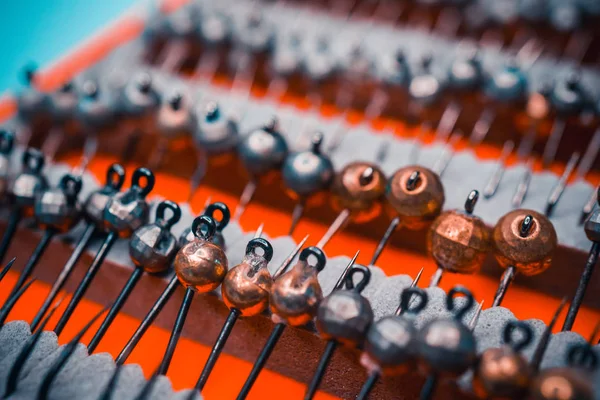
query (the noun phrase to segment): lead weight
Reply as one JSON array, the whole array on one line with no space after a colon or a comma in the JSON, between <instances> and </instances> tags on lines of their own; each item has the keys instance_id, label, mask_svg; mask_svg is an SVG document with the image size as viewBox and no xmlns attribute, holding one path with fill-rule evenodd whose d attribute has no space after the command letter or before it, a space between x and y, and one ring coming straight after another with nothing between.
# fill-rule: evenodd
<instances>
[{"instance_id":1,"label":"lead weight","mask_svg":"<svg viewBox=\"0 0 600 400\"><path fill-rule=\"evenodd\" d=\"M174 292L178 288L180 284L177 274L169 281L169 282L159 297L143 319L136 330L115 360L116 364L120 366L124 363L137 345L147 330L152 324ZM218 239L220 232L227 224L229 220L229 208L223 203L217 203L206 206L205 215L212 219L216 223L215 232L212 238L207 237L209 241L225 250L225 244L223 239ZM185 230L179 240L179 247L182 248L196 239L192 229L188 230L194 237L188 237ZM214 211L221 210L221 219L217 220ZM189 239L182 239L187 236Z\"/></svg>"},{"instance_id":2,"label":"lead weight","mask_svg":"<svg viewBox=\"0 0 600 400\"><path fill-rule=\"evenodd\" d=\"M206 383L229 336L238 318L258 315L264 312L268 306L268 299L273 281L277 276L271 277L267 267L273 256L273 248L267 240L260 238L253 238L246 247L246 253L240 264L230 269L225 277L221 286L221 291L224 303L230 310L229 314L214 345L207 361L196 384L195 388L201 391Z\"/></svg>"},{"instance_id":3,"label":"lead weight","mask_svg":"<svg viewBox=\"0 0 600 400\"><path fill-rule=\"evenodd\" d=\"M124 133L127 139L121 154L121 162L126 165L133 157L144 130L147 128L146 123L149 118L154 115L160 103L160 96L153 82L153 77L146 71L137 73L130 78L123 88L120 97L118 105L118 110L121 116L129 123L124 126L126 130Z\"/></svg>"},{"instance_id":4,"label":"lead weight","mask_svg":"<svg viewBox=\"0 0 600 400\"><path fill-rule=\"evenodd\" d=\"M400 226L410 230L421 230L436 219L441 213L445 199L444 189L439 175L425 167L411 165L397 170L388 180L385 196L386 200L385 205L386 211L392 218L385 233L376 248L369 265L375 264L393 234Z\"/></svg>"},{"instance_id":5,"label":"lead weight","mask_svg":"<svg viewBox=\"0 0 600 400\"><path fill-rule=\"evenodd\" d=\"M20 222L23 217L31 217L34 213L35 199L38 194L48 188L48 183L46 177L41 173L45 162L44 155L38 150L29 148L23 153L22 164L22 170L13 181L8 193L10 205L12 209L6 229L0 243L0 264L4 259Z\"/></svg>"},{"instance_id":6,"label":"lead weight","mask_svg":"<svg viewBox=\"0 0 600 400\"><path fill-rule=\"evenodd\" d=\"M105 186L90 193L84 204L82 209L83 217L86 221L85 228L77 243L73 252L61 270L43 304L30 324L33 332L41 322L45 314L68 279L82 255L87 249L93 237L102 231L102 217L103 211L110 198L120 190L124 182L125 176L125 172L122 166L118 164L112 164L107 171Z\"/></svg>"},{"instance_id":7,"label":"lead weight","mask_svg":"<svg viewBox=\"0 0 600 400\"><path fill-rule=\"evenodd\" d=\"M81 215L81 207L77 199L82 187L82 183L81 179L70 174L66 174L62 178L57 188L48 189L41 192L36 196L34 207L34 214L40 228L44 230L43 235L26 264L12 290L13 294L23 285L33 272L51 241L55 235L65 233L77 224Z\"/></svg>"},{"instance_id":8,"label":"lead weight","mask_svg":"<svg viewBox=\"0 0 600 400\"><path fill-rule=\"evenodd\" d=\"M319 284L317 274L326 266L326 258L324 252L317 247L308 247L301 252L298 263L290 270L281 276L272 284L269 300L272 317L275 326L256 360L250 373L237 397L238 400L246 398L284 331L287 325L296 326L301 326L312 320L323 296L322 290ZM317 260L315 264L309 264L309 257L313 257Z\"/></svg>"},{"instance_id":9,"label":"lead weight","mask_svg":"<svg viewBox=\"0 0 600 400\"><path fill-rule=\"evenodd\" d=\"M503 339L504 343L503 347L486 349L480 356L474 371L473 388L477 396L482 399L513 399L522 398L527 394L533 375L533 370L520 352L530 344L533 338L533 332L529 325L521 321L509 321L503 329ZM519 338L515 339L515 331L519 332Z\"/></svg>"},{"instance_id":10,"label":"lead weight","mask_svg":"<svg viewBox=\"0 0 600 400\"><path fill-rule=\"evenodd\" d=\"M305 400L313 399L335 351L340 344L351 348L361 348L368 330L374 319L374 315L369 301L361 293L370 281L371 273L367 267L355 265L348 272L344 281L347 290L336 290L321 302L316 314L316 327L322 339L327 340L327 344L318 364L317 369L305 392ZM357 274L361 274L360 280L355 286L353 278Z\"/></svg>"},{"instance_id":11,"label":"lead weight","mask_svg":"<svg viewBox=\"0 0 600 400\"><path fill-rule=\"evenodd\" d=\"M174 267L178 280L186 289L185 294L180 306L175 323L171 332L171 336L157 373L163 376L167 373L190 307L195 293L207 293L217 288L223 280L228 270L228 261L223 249L209 241L216 231L216 223L211 217L204 215L195 219L192 226L192 230L196 236L194 240L181 248L175 258Z\"/></svg>"},{"instance_id":12,"label":"lead weight","mask_svg":"<svg viewBox=\"0 0 600 400\"><path fill-rule=\"evenodd\" d=\"M478 191L474 190L469 193L463 211L453 210L443 212L432 224L427 234L427 246L428 252L435 261L438 267L431 280L430 287L439 286L443 272L447 271L452 273L471 274L476 272L481 268L490 249L490 235L489 230L483 221L472 213L479 196Z\"/></svg>"},{"instance_id":13,"label":"lead weight","mask_svg":"<svg viewBox=\"0 0 600 400\"><path fill-rule=\"evenodd\" d=\"M159 274L164 273L169 269L178 249L177 239L169 230L181 219L181 210L176 203L168 200L162 202L157 206L155 219L154 223L145 225L134 231L129 242L129 254L136 267L113 303L101 325L89 343L87 351L91 354L95 350L138 282L144 272L152 274ZM171 215L166 215L168 209Z\"/></svg>"},{"instance_id":14,"label":"lead weight","mask_svg":"<svg viewBox=\"0 0 600 400\"><path fill-rule=\"evenodd\" d=\"M57 335L61 333L70 318L89 287L107 255L118 238L129 238L134 231L147 223L149 214L149 206L145 199L154 187L155 180L154 175L151 171L145 168L138 168L133 173L131 187L125 192L116 194L110 198L102 213L102 226L107 234L86 273L80 282L69 303L54 329Z\"/></svg>"},{"instance_id":15,"label":"lead weight","mask_svg":"<svg viewBox=\"0 0 600 400\"><path fill-rule=\"evenodd\" d=\"M328 155L322 153L321 148L323 137L322 133L318 133L313 136L310 150L293 153L289 154L285 159L282 168L282 179L286 189L286 193L292 198L297 199L297 203L292 214L292 220L289 231L290 236L293 233L297 224L301 218L306 204L311 198L314 198L328 189L332 182L335 174L333 165Z\"/></svg>"},{"instance_id":16,"label":"lead weight","mask_svg":"<svg viewBox=\"0 0 600 400\"><path fill-rule=\"evenodd\" d=\"M241 139L237 147L237 154L241 161L244 168L250 176L250 180L245 187L233 217L237 221L242 215L253 196L257 188L259 179L280 169L288 153L288 148L287 143L284 137L280 132L277 118L273 117L269 123L259 129L255 129L250 132Z\"/></svg>"},{"instance_id":17,"label":"lead weight","mask_svg":"<svg viewBox=\"0 0 600 400\"><path fill-rule=\"evenodd\" d=\"M195 117L188 99L184 94L179 91L174 91L163 97L156 113L154 122L158 135L158 140L156 145L149 158L149 164L153 170L157 170L161 167L164 157L168 151L171 141L178 138L191 136L191 132L195 122Z\"/></svg>"},{"instance_id":18,"label":"lead weight","mask_svg":"<svg viewBox=\"0 0 600 400\"><path fill-rule=\"evenodd\" d=\"M396 376L404 374L416 366L417 356L417 344L416 340L418 331L414 323L415 317L427 307L428 297L426 292L416 287L411 287L403 290L400 297L401 302L395 315L384 317L372 324L367 333L365 340L364 351L360 358L361 364L366 368L369 375L356 399L365 400L381 376ZM416 305L412 305L415 297L419 298Z\"/></svg>"},{"instance_id":19,"label":"lead weight","mask_svg":"<svg viewBox=\"0 0 600 400\"><path fill-rule=\"evenodd\" d=\"M543 215L531 210L524 210L520 209L509 212L498 221L493 231L492 238L494 249L495 257L501 267L506 269L503 274L492 306L495 307L500 305L509 286L518 272L528 276L538 275L550 267L552 260L552 255L557 246L557 235L551 222Z\"/></svg>"},{"instance_id":20,"label":"lead weight","mask_svg":"<svg viewBox=\"0 0 600 400\"><path fill-rule=\"evenodd\" d=\"M592 374L598 365L598 357L593 349L592 344L598 331L598 324L587 343L579 344L575 345L568 350L567 359L568 367L559 367L551 368L541 371L534 380L529 388L530 398L533 400L553 400L558 398L566 400L591 400L595 398L594 381Z\"/></svg>"},{"instance_id":21,"label":"lead weight","mask_svg":"<svg viewBox=\"0 0 600 400\"><path fill-rule=\"evenodd\" d=\"M196 124L194 131L194 137L196 144L210 154L220 154L231 151L234 149L238 141L238 129L236 121L228 117L222 110L217 103L213 101L209 101L198 113Z\"/></svg>"},{"instance_id":22,"label":"lead weight","mask_svg":"<svg viewBox=\"0 0 600 400\"><path fill-rule=\"evenodd\" d=\"M318 243L316 247L323 248L338 231L352 218L357 222L364 222L373 219L380 213L385 193L387 180L382 170L374 164L365 162L353 162L344 167L334 178L331 189L333 208L339 210L338 216Z\"/></svg>"},{"instance_id":23,"label":"lead weight","mask_svg":"<svg viewBox=\"0 0 600 400\"><path fill-rule=\"evenodd\" d=\"M18 122L19 122L18 137L19 142L27 147L31 134L31 129L44 120L45 115L48 111L48 95L40 90L36 87L37 67L30 63L23 68L23 79L25 87L17 93L16 97Z\"/></svg>"},{"instance_id":24,"label":"lead weight","mask_svg":"<svg viewBox=\"0 0 600 400\"><path fill-rule=\"evenodd\" d=\"M417 335L417 347L420 370L430 376L421 392L420 399L425 400L433 398L438 380L443 379L455 379L471 368L476 360L476 340L472 330L461 322L462 318L473 306L475 302L471 293L463 287L457 286L449 291L446 298L447 309L454 312L453 318L435 319L425 324L419 331ZM456 304L457 294L466 297L466 303L461 307Z\"/></svg>"}]
</instances>

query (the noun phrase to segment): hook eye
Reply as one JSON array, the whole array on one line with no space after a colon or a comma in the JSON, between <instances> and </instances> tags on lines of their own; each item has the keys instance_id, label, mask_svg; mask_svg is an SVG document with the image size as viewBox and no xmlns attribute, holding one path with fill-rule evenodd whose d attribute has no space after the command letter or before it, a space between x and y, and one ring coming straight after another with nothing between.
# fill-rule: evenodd
<instances>
[{"instance_id":1,"label":"hook eye","mask_svg":"<svg viewBox=\"0 0 600 400\"><path fill-rule=\"evenodd\" d=\"M220 202L216 202L207 206L204 214L209 216L217 223L216 228L218 232L221 232L228 224L230 220L231 213L228 207L225 203ZM220 221L215 218L215 211L220 211L222 215Z\"/></svg>"},{"instance_id":2,"label":"hook eye","mask_svg":"<svg viewBox=\"0 0 600 400\"><path fill-rule=\"evenodd\" d=\"M522 321L509 321L506 325L503 331L503 342L511 346L515 352L519 352L529 345L533 338L533 331L529 325ZM516 339L514 334L518 330L521 334L522 338Z\"/></svg>"},{"instance_id":3,"label":"hook eye","mask_svg":"<svg viewBox=\"0 0 600 400\"><path fill-rule=\"evenodd\" d=\"M82 181L80 177L76 177L71 174L66 174L60 179L59 187L66 193L67 197L73 198L78 195L82 188Z\"/></svg>"},{"instance_id":4,"label":"hook eye","mask_svg":"<svg viewBox=\"0 0 600 400\"><path fill-rule=\"evenodd\" d=\"M423 290L417 287L408 287L402 291L401 298L400 306L403 314L408 313L415 315L419 314L422 311L426 308L428 301L428 297L427 293ZM419 298L415 306L413 301L414 297Z\"/></svg>"},{"instance_id":5,"label":"hook eye","mask_svg":"<svg viewBox=\"0 0 600 400\"><path fill-rule=\"evenodd\" d=\"M346 290L354 290L359 293L363 291L370 281L371 277L371 273L370 269L364 266L360 265L355 265L349 270L345 280ZM357 285L354 285L353 276L358 273L362 275Z\"/></svg>"},{"instance_id":6,"label":"hook eye","mask_svg":"<svg viewBox=\"0 0 600 400\"><path fill-rule=\"evenodd\" d=\"M14 133L10 131L6 130L0 130L0 153L3 154L8 155L12 150L14 146Z\"/></svg>"},{"instance_id":7,"label":"hook eye","mask_svg":"<svg viewBox=\"0 0 600 400\"><path fill-rule=\"evenodd\" d=\"M161 201L156 210L156 221L163 221L163 226L165 229L169 229L179 221L182 213L180 208L177 203L169 200ZM171 210L171 216L167 218L164 216L167 210Z\"/></svg>"},{"instance_id":8,"label":"hook eye","mask_svg":"<svg viewBox=\"0 0 600 400\"><path fill-rule=\"evenodd\" d=\"M124 183L125 177L125 170L123 166L117 163L113 163L109 168L106 175L106 182L105 186L111 188L116 191L120 190Z\"/></svg>"},{"instance_id":9,"label":"hook eye","mask_svg":"<svg viewBox=\"0 0 600 400\"><path fill-rule=\"evenodd\" d=\"M455 311L454 315L455 319L459 320L463 318L466 313L474 306L475 302L474 298L471 292L463 286L458 285L453 288L448 292L446 300L446 306L449 311ZM456 298L459 294L466 298L466 302L462 307L458 307L456 303Z\"/></svg>"},{"instance_id":10,"label":"hook eye","mask_svg":"<svg viewBox=\"0 0 600 400\"><path fill-rule=\"evenodd\" d=\"M213 237L216 231L216 224L213 218L207 215L203 215L194 219L192 226L192 232L196 238L201 239L208 241ZM203 230L204 227L207 230Z\"/></svg>"},{"instance_id":11,"label":"hook eye","mask_svg":"<svg viewBox=\"0 0 600 400\"><path fill-rule=\"evenodd\" d=\"M307 262L309 256L314 256L317 260L314 266L318 272L322 271L326 264L326 257L323 251L319 248L315 246L310 247L306 248L300 253L299 260L302 261Z\"/></svg>"},{"instance_id":12,"label":"hook eye","mask_svg":"<svg viewBox=\"0 0 600 400\"><path fill-rule=\"evenodd\" d=\"M138 190L141 197L146 197L152 190L154 186L155 182L155 177L153 173L149 169L141 167L135 170L132 176L132 187ZM145 183L143 186L142 179L145 178Z\"/></svg>"},{"instance_id":13,"label":"hook eye","mask_svg":"<svg viewBox=\"0 0 600 400\"><path fill-rule=\"evenodd\" d=\"M27 148L23 155L23 167L32 173L39 174L43 168L45 163L45 159L41 151L33 148Z\"/></svg>"},{"instance_id":14,"label":"hook eye","mask_svg":"<svg viewBox=\"0 0 600 400\"><path fill-rule=\"evenodd\" d=\"M250 255L253 254L260 257L264 258L268 262L270 262L273 256L273 248L269 241L263 238L254 238L247 244L246 251L246 255ZM263 255L259 254L256 250L259 248L263 250Z\"/></svg>"},{"instance_id":15,"label":"hook eye","mask_svg":"<svg viewBox=\"0 0 600 400\"><path fill-rule=\"evenodd\" d=\"M588 342L584 344L579 344L572 346L568 353L568 364L575 367L579 367L586 368L590 370L596 370L598 363L598 357Z\"/></svg>"}]
</instances>

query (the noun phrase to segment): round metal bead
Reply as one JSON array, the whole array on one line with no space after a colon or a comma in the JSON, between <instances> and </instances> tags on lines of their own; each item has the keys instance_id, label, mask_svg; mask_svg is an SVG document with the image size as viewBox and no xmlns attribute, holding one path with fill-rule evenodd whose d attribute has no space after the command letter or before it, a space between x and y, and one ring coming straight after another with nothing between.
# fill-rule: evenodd
<instances>
[{"instance_id":1,"label":"round metal bead","mask_svg":"<svg viewBox=\"0 0 600 400\"><path fill-rule=\"evenodd\" d=\"M550 368L539 373L532 383L529 392L529 398L533 400L592 400L596 398L592 382L590 378L583 371L572 368Z\"/></svg>"},{"instance_id":2,"label":"round metal bead","mask_svg":"<svg viewBox=\"0 0 600 400\"><path fill-rule=\"evenodd\" d=\"M417 230L422 229L429 224L440 215L445 200L444 189L440 179L438 175L432 171L424 167L418 166L408 166L397 171L388 181L386 193L388 211L392 217L399 216L404 227L413 230ZM409 182L416 172L419 174L414 185L410 185Z\"/></svg>"},{"instance_id":3,"label":"round metal bead","mask_svg":"<svg viewBox=\"0 0 600 400\"><path fill-rule=\"evenodd\" d=\"M477 89L483 80L483 68L479 59L477 51L473 49L474 50L465 55L456 59L450 66L449 77L449 83L453 88L461 90L472 90Z\"/></svg>"},{"instance_id":4,"label":"round metal bead","mask_svg":"<svg viewBox=\"0 0 600 400\"><path fill-rule=\"evenodd\" d=\"M36 72L35 67L29 66L24 69L24 74L27 87L17 93L16 99L17 103L17 111L19 116L22 120L29 121L35 119L41 113L48 111L48 98L47 94L39 90L33 85Z\"/></svg>"},{"instance_id":5,"label":"round metal bead","mask_svg":"<svg viewBox=\"0 0 600 400\"><path fill-rule=\"evenodd\" d=\"M432 224L427 234L427 248L429 253L440 267L449 272L471 274L480 269L490 248L490 233L488 228L480 218L457 210L451 210L442 213Z\"/></svg>"},{"instance_id":6,"label":"round metal bead","mask_svg":"<svg viewBox=\"0 0 600 400\"><path fill-rule=\"evenodd\" d=\"M310 247L302 251L298 263L287 272L277 279L273 284L269 298L270 308L273 314L272 318L277 323L283 322L293 326L300 326L305 324L312 320L323 297L322 290L318 281L317 273L325 266L325 257L321 250L315 247ZM308 265L308 256L311 254L317 255L318 261L316 266Z\"/></svg>"},{"instance_id":7,"label":"round metal bead","mask_svg":"<svg viewBox=\"0 0 600 400\"><path fill-rule=\"evenodd\" d=\"M11 187L11 197L15 205L19 208L27 215L32 215L35 201L37 195L48 188L48 183L45 176L41 172L45 162L43 154L39 150L28 148L23 155L23 170L14 180Z\"/></svg>"},{"instance_id":8,"label":"round metal bead","mask_svg":"<svg viewBox=\"0 0 600 400\"><path fill-rule=\"evenodd\" d=\"M160 6L156 6L149 10L149 14L145 19L143 35L144 40L148 42L161 38L162 39L166 38L167 34L167 20L163 11Z\"/></svg>"},{"instance_id":9,"label":"round metal bead","mask_svg":"<svg viewBox=\"0 0 600 400\"><path fill-rule=\"evenodd\" d=\"M181 7L165 16L164 15L165 25L164 27L166 35L169 39L181 39L193 35L196 31L198 23L197 22L198 17L197 12L197 8L191 4Z\"/></svg>"},{"instance_id":10,"label":"round metal bead","mask_svg":"<svg viewBox=\"0 0 600 400\"><path fill-rule=\"evenodd\" d=\"M538 22L542 21L547 17L548 13L548 2L544 0L521 0L519 3L519 15L523 18L530 21L534 22Z\"/></svg>"},{"instance_id":11,"label":"round metal bead","mask_svg":"<svg viewBox=\"0 0 600 400\"><path fill-rule=\"evenodd\" d=\"M161 135L170 138L185 136L189 135L194 124L194 119L193 114L190 109L190 105L187 98L179 92L175 91L164 98L156 114L156 125Z\"/></svg>"},{"instance_id":12,"label":"round metal bead","mask_svg":"<svg viewBox=\"0 0 600 400\"><path fill-rule=\"evenodd\" d=\"M34 209L34 213L39 225L42 229L51 229L61 233L67 232L78 222L81 215L81 208L77 198L82 186L81 179L69 174L63 176L58 187L42 191L36 198Z\"/></svg>"},{"instance_id":13,"label":"round metal bead","mask_svg":"<svg viewBox=\"0 0 600 400\"><path fill-rule=\"evenodd\" d=\"M319 333L324 340L334 340L348 346L355 347L361 345L368 329L374 318L373 312L369 301L354 290L337 290L327 297L320 304L316 316L316 326Z\"/></svg>"},{"instance_id":14,"label":"round metal bead","mask_svg":"<svg viewBox=\"0 0 600 400\"><path fill-rule=\"evenodd\" d=\"M271 275L268 270L267 265L273 254L273 250L270 244L265 239L257 238L249 242L245 256L241 263L230 269L225 277L221 286L221 290L223 301L229 308L239 310L242 316L252 316L260 314L267 308L269 296L273 282ZM255 248L263 248L264 254L258 254Z\"/></svg>"},{"instance_id":15,"label":"round metal bead","mask_svg":"<svg viewBox=\"0 0 600 400\"><path fill-rule=\"evenodd\" d=\"M364 349L368 365L375 365L383 374L392 376L402 374L414 365L417 353L416 346L416 341L417 331L412 320L399 316L388 316L379 320L372 325L369 330L366 337Z\"/></svg>"},{"instance_id":16,"label":"round metal bead","mask_svg":"<svg viewBox=\"0 0 600 400\"><path fill-rule=\"evenodd\" d=\"M87 220L95 224L99 227L103 226L103 220L104 210L113 195L115 195L121 188L124 182L125 176L125 172L122 166L118 164L112 164L107 171L106 182L103 187L90 193L84 204L83 208L84 214Z\"/></svg>"},{"instance_id":17,"label":"round metal bead","mask_svg":"<svg viewBox=\"0 0 600 400\"><path fill-rule=\"evenodd\" d=\"M399 50L391 54L389 53L385 54L379 66L381 70L380 72L384 81L385 82L391 85L404 86L408 86L410 79L410 70L405 53L401 50Z\"/></svg>"},{"instance_id":18,"label":"round metal bead","mask_svg":"<svg viewBox=\"0 0 600 400\"><path fill-rule=\"evenodd\" d=\"M202 17L202 21L199 27L199 34L202 40L209 46L217 46L227 41L231 35L231 21L223 14L219 12L213 12Z\"/></svg>"},{"instance_id":19,"label":"round metal bead","mask_svg":"<svg viewBox=\"0 0 600 400\"><path fill-rule=\"evenodd\" d=\"M205 215L196 219L192 228L196 235L195 239L181 248L176 255L174 263L174 269L181 284L187 288L191 288L200 293L204 293L209 292L217 288L223 280L228 270L228 261L223 249L207 240L212 234L202 236L200 232L200 228L196 226L202 223L197 221L206 221L206 219L212 221L213 226L212 231L216 230L213 219Z\"/></svg>"},{"instance_id":20,"label":"round metal bead","mask_svg":"<svg viewBox=\"0 0 600 400\"><path fill-rule=\"evenodd\" d=\"M495 100L501 102L506 103L523 100L527 89L527 78L518 66L514 63L509 63L509 64L492 75L490 79L485 86L485 90L486 94Z\"/></svg>"},{"instance_id":21,"label":"round metal bead","mask_svg":"<svg viewBox=\"0 0 600 400\"><path fill-rule=\"evenodd\" d=\"M588 103L588 99L582 87L580 72L572 71L566 78L559 80L553 89L550 96L552 104L559 114L576 114L581 112Z\"/></svg>"},{"instance_id":22,"label":"round metal bead","mask_svg":"<svg viewBox=\"0 0 600 400\"><path fill-rule=\"evenodd\" d=\"M539 274L550 267L553 253L557 246L557 235L551 222L543 215L534 211L521 209L509 212L498 221L493 231L492 239L497 261L504 269L512 265L521 273L528 276ZM534 219L531 228L525 236L521 236L521 230L523 222L527 215L531 215Z\"/></svg>"},{"instance_id":23,"label":"round metal bead","mask_svg":"<svg viewBox=\"0 0 600 400\"><path fill-rule=\"evenodd\" d=\"M150 224L145 225L138 229L133 233L129 242L129 253L132 260L136 266L141 267L147 272L152 273L160 273L168 270L174 258L178 248L176 237L170 232L170 228L179 221L182 212L176 203L170 201L166 201L159 204L157 208L155 222ZM172 213L170 217L166 218L165 213L167 209Z\"/></svg>"},{"instance_id":24,"label":"round metal bead","mask_svg":"<svg viewBox=\"0 0 600 400\"><path fill-rule=\"evenodd\" d=\"M439 99L442 93L442 83L438 77L431 72L431 67L432 57L425 57L422 61L421 71L420 71L413 76L408 87L411 98L419 103L420 105L427 106L431 105Z\"/></svg>"},{"instance_id":25,"label":"round metal bead","mask_svg":"<svg viewBox=\"0 0 600 400\"><path fill-rule=\"evenodd\" d=\"M63 123L75 116L78 105L79 99L73 84L71 82L67 82L58 90L50 94L48 100L50 112L54 122L59 123Z\"/></svg>"},{"instance_id":26,"label":"round metal bead","mask_svg":"<svg viewBox=\"0 0 600 400\"><path fill-rule=\"evenodd\" d=\"M384 172L374 164L363 162L353 162L344 167L334 178L331 189L333 206L339 210L348 209L351 211L354 219L359 222L369 220L379 215L381 208L381 201L384 196L387 182Z\"/></svg>"},{"instance_id":27,"label":"round metal bead","mask_svg":"<svg viewBox=\"0 0 600 400\"><path fill-rule=\"evenodd\" d=\"M313 81L320 82L328 78L335 73L338 68L338 63L333 53L330 48L329 42L327 38L321 37L314 40L307 40L305 43L305 47L302 68L307 76Z\"/></svg>"},{"instance_id":28,"label":"round metal bead","mask_svg":"<svg viewBox=\"0 0 600 400\"><path fill-rule=\"evenodd\" d=\"M282 167L282 176L284 184L293 197L306 197L329 188L334 176L334 169L331 160L325 155L320 153L320 146L322 135L319 140L317 137L313 142L313 148L310 150L290 154L285 160Z\"/></svg>"},{"instance_id":29,"label":"round metal bead","mask_svg":"<svg viewBox=\"0 0 600 400\"><path fill-rule=\"evenodd\" d=\"M345 56L341 63L344 69L344 72L348 79L357 81L369 79L372 75L374 64L370 54L364 51L360 46L355 44Z\"/></svg>"},{"instance_id":30,"label":"round metal bead","mask_svg":"<svg viewBox=\"0 0 600 400\"><path fill-rule=\"evenodd\" d=\"M149 206L145 199L154 186L154 174L145 168L138 168L134 173L132 177L132 185L130 189L122 193L118 193L111 197L103 212L103 225L106 230L115 232L121 237L130 237L134 231L147 224L149 217ZM145 179L145 184L142 184L142 179Z\"/></svg>"},{"instance_id":31,"label":"round metal bead","mask_svg":"<svg viewBox=\"0 0 600 400\"><path fill-rule=\"evenodd\" d=\"M198 114L194 131L194 139L197 145L205 150L210 154L219 154L228 152L234 149L238 141L238 130L236 122L226 116L215 102L209 102Z\"/></svg>"},{"instance_id":32,"label":"round metal bead","mask_svg":"<svg viewBox=\"0 0 600 400\"><path fill-rule=\"evenodd\" d=\"M252 131L243 137L237 147L238 155L246 170L253 176L261 176L269 172L280 168L288 153L288 147L285 139L278 129L276 122L275 120L266 126Z\"/></svg>"},{"instance_id":33,"label":"round metal bead","mask_svg":"<svg viewBox=\"0 0 600 400\"><path fill-rule=\"evenodd\" d=\"M297 35L292 34L279 40L277 43L273 52L270 66L274 74L279 77L289 77L300 70L303 56L301 50L299 39Z\"/></svg>"},{"instance_id":34,"label":"round metal bead","mask_svg":"<svg viewBox=\"0 0 600 400\"><path fill-rule=\"evenodd\" d=\"M548 19L553 28L561 32L571 32L576 30L582 26L582 12L578 5L573 2L564 1L566 2L554 2L552 7L550 9Z\"/></svg>"},{"instance_id":35,"label":"round metal bead","mask_svg":"<svg viewBox=\"0 0 600 400\"><path fill-rule=\"evenodd\" d=\"M417 346L421 368L428 374L434 374L451 378L456 378L468 370L474 363L476 359L476 344L474 336L471 330L460 322L455 319L440 319L436 320L432 320L420 329L417 335Z\"/></svg>"},{"instance_id":36,"label":"round metal bead","mask_svg":"<svg viewBox=\"0 0 600 400\"><path fill-rule=\"evenodd\" d=\"M141 72L133 76L127 83L123 89L121 105L121 112L128 116L139 117L155 109L158 105L159 101L159 97L154 87L153 88L152 77L146 72Z\"/></svg>"},{"instance_id":37,"label":"round metal bead","mask_svg":"<svg viewBox=\"0 0 600 400\"><path fill-rule=\"evenodd\" d=\"M526 394L532 379L532 372L528 362L519 353L509 346L503 346L499 348L493 348L485 350L481 355L475 371L473 384L474 390L478 397L483 399L492 398L514 399L521 398Z\"/></svg>"},{"instance_id":38,"label":"round metal bead","mask_svg":"<svg viewBox=\"0 0 600 400\"><path fill-rule=\"evenodd\" d=\"M272 45L274 37L274 27L259 13L252 13L249 17L242 21L235 26L236 33L235 38L239 45L254 53L260 53L269 50Z\"/></svg>"},{"instance_id":39,"label":"round metal bead","mask_svg":"<svg viewBox=\"0 0 600 400\"><path fill-rule=\"evenodd\" d=\"M100 91L97 83L91 81L87 81L82 84L83 97L79 100L76 112L76 116L87 129L97 129L109 125L113 122L115 115L114 103L106 91Z\"/></svg>"}]
</instances>

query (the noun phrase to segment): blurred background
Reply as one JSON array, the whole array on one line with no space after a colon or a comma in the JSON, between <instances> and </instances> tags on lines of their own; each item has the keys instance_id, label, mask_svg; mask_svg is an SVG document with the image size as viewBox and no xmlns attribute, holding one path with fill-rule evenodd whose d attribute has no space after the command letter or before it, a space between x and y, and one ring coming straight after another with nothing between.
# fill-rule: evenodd
<instances>
[{"instance_id":1,"label":"blurred background","mask_svg":"<svg viewBox=\"0 0 600 400\"><path fill-rule=\"evenodd\" d=\"M16 90L22 83L21 76L17 73L25 64L33 62L38 65L46 65L59 57L107 24L113 21L126 10L139 0L22 0L18 1L2 0L0 4L0 35L3 39L0 43L0 53L2 57L0 64L0 93L10 90Z\"/></svg>"}]
</instances>

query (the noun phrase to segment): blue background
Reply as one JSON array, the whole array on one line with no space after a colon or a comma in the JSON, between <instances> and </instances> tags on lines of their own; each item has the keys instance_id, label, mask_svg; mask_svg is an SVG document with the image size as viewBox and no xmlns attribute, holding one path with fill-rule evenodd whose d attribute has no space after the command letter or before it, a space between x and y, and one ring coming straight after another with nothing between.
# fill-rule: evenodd
<instances>
[{"instance_id":1,"label":"blue background","mask_svg":"<svg viewBox=\"0 0 600 400\"><path fill-rule=\"evenodd\" d=\"M20 70L26 64L33 62L39 66L47 65L115 19L139 0L0 0L0 93L16 89L21 85Z\"/></svg>"}]
</instances>

